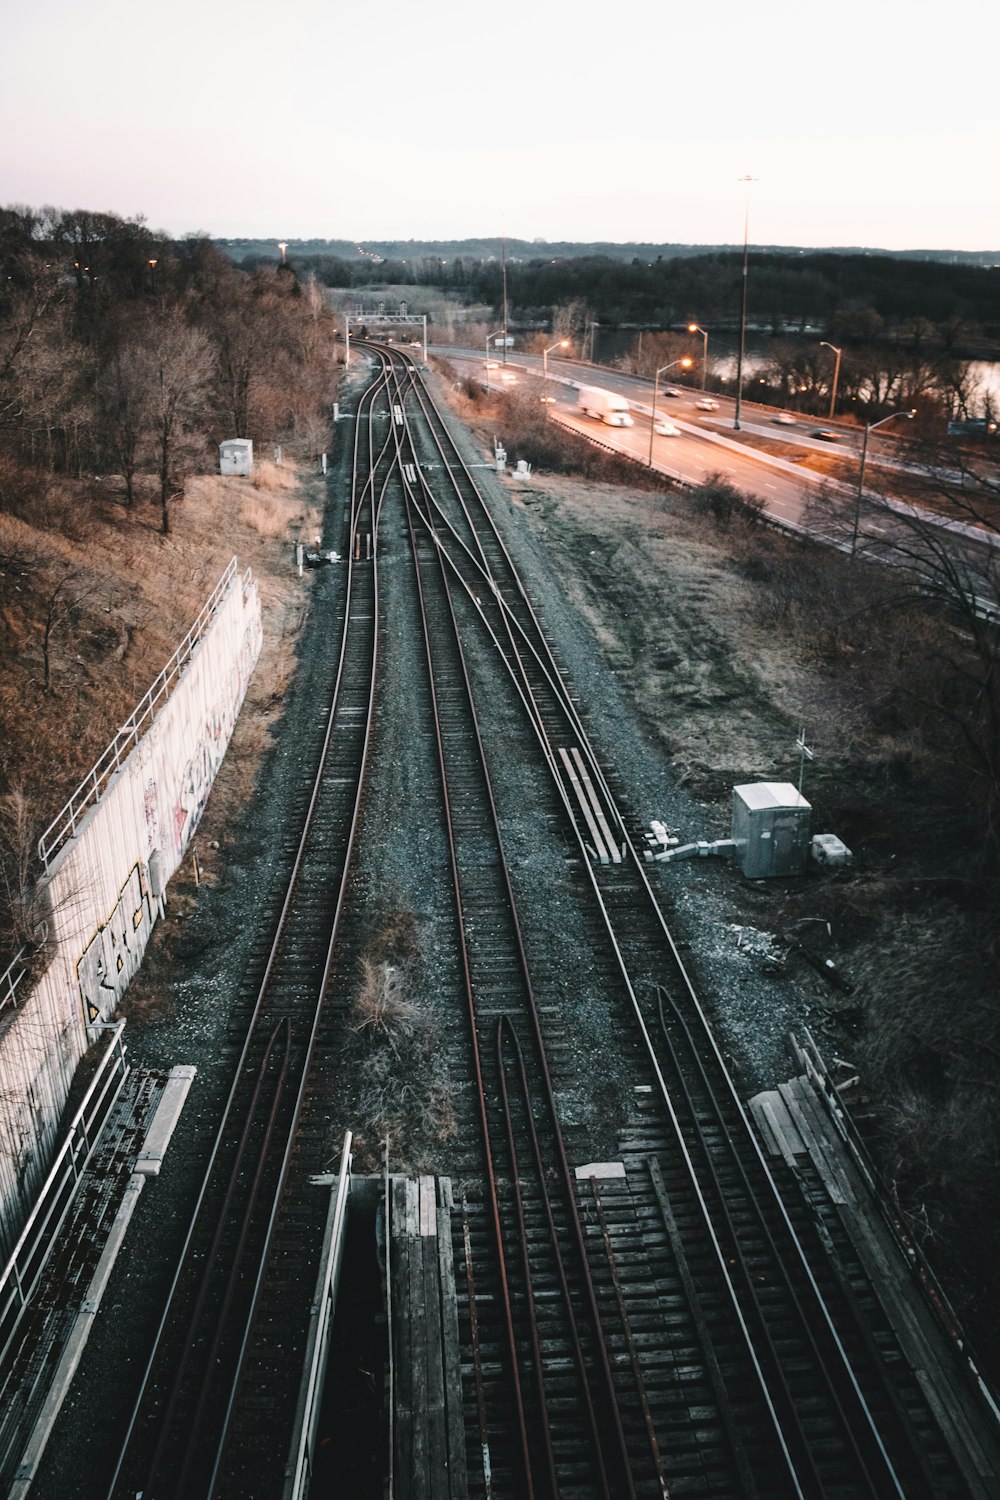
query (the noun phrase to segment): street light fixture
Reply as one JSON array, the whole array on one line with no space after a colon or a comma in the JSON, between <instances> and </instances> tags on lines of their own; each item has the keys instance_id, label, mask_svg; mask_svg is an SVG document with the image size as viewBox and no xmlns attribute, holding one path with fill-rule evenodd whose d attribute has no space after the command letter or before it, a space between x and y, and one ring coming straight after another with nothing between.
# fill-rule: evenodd
<instances>
[{"instance_id":1,"label":"street light fixture","mask_svg":"<svg viewBox=\"0 0 1000 1500\"><path fill-rule=\"evenodd\" d=\"M486 340L486 359L485 363L486 379L486 391L488 395L491 389L489 376L490 362L490 340L495 338L498 334L505 336L506 331L505 327L487 335Z\"/></svg>"},{"instance_id":2,"label":"street light fixture","mask_svg":"<svg viewBox=\"0 0 1000 1500\"><path fill-rule=\"evenodd\" d=\"M834 352L836 356L829 411L829 419L833 419L834 415L842 350L826 341L821 341L820 347L828 347Z\"/></svg>"},{"instance_id":3,"label":"street light fixture","mask_svg":"<svg viewBox=\"0 0 1000 1500\"><path fill-rule=\"evenodd\" d=\"M571 345L569 339L563 339L556 342L543 351L543 401L545 405L545 414L546 420L548 419L547 384L548 377L547 372L547 359L549 353L558 348L567 348Z\"/></svg>"},{"instance_id":4,"label":"street light fixture","mask_svg":"<svg viewBox=\"0 0 1000 1500\"><path fill-rule=\"evenodd\" d=\"M688 333L699 333L703 339L702 381L701 388L704 393L707 388L707 364L708 332L701 327L697 322L688 324Z\"/></svg>"},{"instance_id":5,"label":"street light fixture","mask_svg":"<svg viewBox=\"0 0 1000 1500\"><path fill-rule=\"evenodd\" d=\"M694 362L690 357L686 356L671 362L656 370L654 377L654 387L650 431L648 462L648 466L652 467L653 439L654 435L659 376L678 364L688 370Z\"/></svg>"},{"instance_id":6,"label":"street light fixture","mask_svg":"<svg viewBox=\"0 0 1000 1500\"><path fill-rule=\"evenodd\" d=\"M876 422L865 425L854 511L851 546L851 554L852 561L856 553L858 538L865 469L870 432L900 416L912 421L916 414L915 409L893 412Z\"/></svg>"}]
</instances>

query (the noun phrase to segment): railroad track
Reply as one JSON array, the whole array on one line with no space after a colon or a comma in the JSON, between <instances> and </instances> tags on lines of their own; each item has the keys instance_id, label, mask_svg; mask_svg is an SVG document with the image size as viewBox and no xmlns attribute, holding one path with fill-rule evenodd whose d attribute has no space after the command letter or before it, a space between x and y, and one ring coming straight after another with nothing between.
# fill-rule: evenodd
<instances>
[{"instance_id":1,"label":"railroad track","mask_svg":"<svg viewBox=\"0 0 1000 1500\"><path fill-rule=\"evenodd\" d=\"M473 1258L476 1307L467 1307L465 1325L480 1386L468 1453L490 1453L477 1494L667 1494L675 1481L715 1494L946 1495L965 1491L917 1382L904 1370L887 1319L873 1336L874 1291L822 1233L799 1196L791 1211L747 1121L631 835L638 822L624 809L586 735L577 704L491 516L439 413L418 383L412 389L400 462L410 463L415 558L426 576L431 552L448 606L426 626L430 674L454 713L459 669L475 719L474 692L460 643L477 633L501 675L478 693L499 692L503 678L536 753L533 787L548 773L551 826L566 840L568 878L601 933L594 947L623 1032L629 1033L644 1110L621 1130L621 1175L573 1177L559 1120L560 1102L548 1060L551 1005L537 992L519 913L526 902L504 861L504 833L494 806L489 832L473 817L493 802L482 736L449 722L441 731L442 778L461 814L451 822L457 905L463 920L486 1166L481 1206L467 1189L459 1252ZM687 1369L666 1371L679 1291L683 1293ZM650 1204L660 1222L650 1246L641 1229ZM644 1333L638 1337L628 1307L640 1303ZM651 1305L659 1304L659 1333L648 1331Z\"/></svg>"},{"instance_id":2,"label":"railroad track","mask_svg":"<svg viewBox=\"0 0 1000 1500\"><path fill-rule=\"evenodd\" d=\"M311 1180L329 1152L327 1101L336 1094L346 995L364 944L366 914L352 892L373 745L391 745L392 706L378 705L384 566L402 600L394 619L419 632L419 666L407 683L429 743L403 752L430 755L440 795L425 817L446 855L443 882L454 923L443 990L456 1001L447 1040L458 1138L441 1151L439 1170L461 1184L451 1223L458 1292L467 1464L458 1492L485 1500L558 1495L570 1500L668 1497L958 1496L966 1494L936 1420L846 1236L800 1175L766 1161L709 1027L641 854L640 819L588 736L583 709L478 485L408 355L369 346L373 378L357 404L350 499L338 548L345 563L327 682L300 758L309 771L281 853L288 881L272 899L231 1023L234 1081L108 1492L114 1499L280 1495L327 1201ZM574 1106L603 1066L599 1043L582 1052L567 991L585 968L630 1083L624 1115L602 1123L603 1159L590 1160ZM553 944L512 825L520 801L558 858L559 899L573 943Z\"/></svg>"},{"instance_id":3,"label":"railroad track","mask_svg":"<svg viewBox=\"0 0 1000 1500\"><path fill-rule=\"evenodd\" d=\"M265 1476L276 1464L272 1433L290 1428L325 1205L307 1188L306 1173L312 1169L310 1099L315 1059L329 1043L326 999L334 977L333 955L362 801L377 679L378 576L371 542L383 493L380 463L387 446L388 384L382 378L365 394L357 420L351 502L345 520L345 577L329 696L318 704L310 744L301 747L307 773L299 826L291 830L285 853L287 879L271 929L262 931L242 1010L230 1024L244 1034L230 1093L111 1484L112 1496L179 1497L276 1492ZM280 1337L275 1337L274 1299L281 1299Z\"/></svg>"}]
</instances>

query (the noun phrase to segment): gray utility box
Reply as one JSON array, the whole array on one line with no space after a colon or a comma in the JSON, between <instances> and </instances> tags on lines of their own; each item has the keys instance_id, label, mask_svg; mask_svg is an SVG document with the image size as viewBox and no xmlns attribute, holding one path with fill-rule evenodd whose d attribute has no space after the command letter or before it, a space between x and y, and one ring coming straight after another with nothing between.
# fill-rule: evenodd
<instances>
[{"instance_id":1,"label":"gray utility box","mask_svg":"<svg viewBox=\"0 0 1000 1500\"><path fill-rule=\"evenodd\" d=\"M251 476L253 469L253 444L251 439L232 439L223 441L219 446L220 454L220 472L224 475L232 475Z\"/></svg>"},{"instance_id":2,"label":"gray utility box","mask_svg":"<svg viewBox=\"0 0 1000 1500\"><path fill-rule=\"evenodd\" d=\"M765 782L734 787L732 797L732 838L736 845L736 857L745 876L752 879L801 875L805 869L810 846L810 828L811 806L792 784Z\"/></svg>"}]
</instances>

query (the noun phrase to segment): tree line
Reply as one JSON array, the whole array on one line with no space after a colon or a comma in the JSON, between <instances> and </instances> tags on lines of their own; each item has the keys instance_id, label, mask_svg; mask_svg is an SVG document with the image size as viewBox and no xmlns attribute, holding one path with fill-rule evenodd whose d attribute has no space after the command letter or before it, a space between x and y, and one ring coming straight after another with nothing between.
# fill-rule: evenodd
<instances>
[{"instance_id":1,"label":"tree line","mask_svg":"<svg viewBox=\"0 0 1000 1500\"><path fill-rule=\"evenodd\" d=\"M607 255L545 256L503 264L495 258L427 256L408 260L350 259L334 255L297 256L296 265L312 271L323 284L344 288L421 284L456 293L467 303L484 303L498 313L502 307L505 276L510 320L528 322L547 317L553 306L580 300L604 328L628 326L665 329L694 320L719 328L735 328L739 321L742 254L730 250L698 255L624 260ZM750 249L748 319L757 328L775 334L818 329L838 343L907 340L915 325L944 349L972 357L1000 349L1000 268L860 253L755 251ZM265 264L263 256L243 263Z\"/></svg>"},{"instance_id":2,"label":"tree line","mask_svg":"<svg viewBox=\"0 0 1000 1500\"><path fill-rule=\"evenodd\" d=\"M314 453L323 448L332 389L332 324L319 285L282 266L245 270L234 266L203 234L176 240L152 232L142 220L78 210L13 206L0 209L0 509L15 510L45 475L120 475L125 507L135 505L139 477L149 475L160 509L160 529L169 532L171 501L182 493L185 474L205 464L211 446L226 437L250 437L258 446L291 441Z\"/></svg>"},{"instance_id":3,"label":"tree line","mask_svg":"<svg viewBox=\"0 0 1000 1500\"><path fill-rule=\"evenodd\" d=\"M744 377L743 395L752 401L824 419L833 416L868 424L898 410L914 411L918 418L911 433L929 441L945 438L949 421L986 421L989 425L980 441L992 445L1000 412L996 397L977 362L959 357L916 325L892 341L843 342L838 349L816 338L771 338L764 354L755 354L752 373ZM646 334L619 363L622 368L651 380L656 369L678 358L690 357L693 363L688 377L675 370L674 378L700 384L703 348L700 334ZM735 373L720 373L709 354L706 382L709 391L735 395ZM583 346L585 325L577 315L577 337ZM558 311L562 323L567 321L563 310Z\"/></svg>"}]
</instances>

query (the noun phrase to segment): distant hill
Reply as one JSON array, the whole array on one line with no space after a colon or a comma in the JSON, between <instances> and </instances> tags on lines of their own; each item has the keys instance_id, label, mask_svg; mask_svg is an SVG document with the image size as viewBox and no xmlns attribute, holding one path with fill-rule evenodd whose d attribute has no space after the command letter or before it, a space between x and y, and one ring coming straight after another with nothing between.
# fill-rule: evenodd
<instances>
[{"instance_id":1,"label":"distant hill","mask_svg":"<svg viewBox=\"0 0 1000 1500\"><path fill-rule=\"evenodd\" d=\"M457 259L500 260L504 253L511 263L542 259L567 259L598 256L627 261L650 261L683 258L741 250L741 244L709 244L522 241L495 237L438 241L400 240L289 239L285 241L287 258L328 256L350 261L379 259L400 262L420 262L436 258L450 263ZM1000 250L964 251L941 249L915 249L892 251L872 247L842 246L810 248L753 244L753 252L799 256L826 254L881 257L975 266L1000 266ZM213 242L235 261L260 257L280 259L279 240L220 238Z\"/></svg>"}]
</instances>

